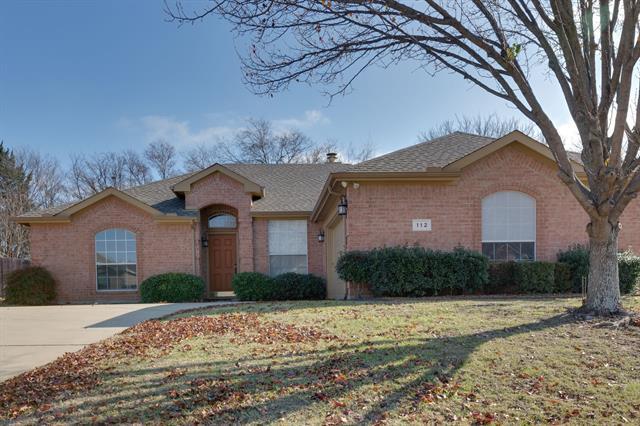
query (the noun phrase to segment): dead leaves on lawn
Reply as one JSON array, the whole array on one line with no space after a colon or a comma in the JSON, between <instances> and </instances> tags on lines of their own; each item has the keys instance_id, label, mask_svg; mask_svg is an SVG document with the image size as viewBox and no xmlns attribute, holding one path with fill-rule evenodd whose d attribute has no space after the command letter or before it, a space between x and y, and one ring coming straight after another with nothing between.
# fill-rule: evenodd
<instances>
[{"instance_id":1,"label":"dead leaves on lawn","mask_svg":"<svg viewBox=\"0 0 640 426\"><path fill-rule=\"evenodd\" d=\"M48 404L58 398L92 388L100 384L102 374L107 370L103 363L129 360L133 358L146 358L168 353L183 341L196 337L232 334L236 344L251 342L267 345L278 343L302 343L336 339L335 337L313 328L262 320L257 314L223 314L215 316L194 316L165 321L155 320L146 321L124 331L115 337L88 346L75 353L67 353L53 362L0 383L0 419L15 418L37 408L47 410ZM174 369L164 380L171 381L185 373ZM191 345L185 344L180 349L186 351L191 349Z\"/></svg>"}]
</instances>

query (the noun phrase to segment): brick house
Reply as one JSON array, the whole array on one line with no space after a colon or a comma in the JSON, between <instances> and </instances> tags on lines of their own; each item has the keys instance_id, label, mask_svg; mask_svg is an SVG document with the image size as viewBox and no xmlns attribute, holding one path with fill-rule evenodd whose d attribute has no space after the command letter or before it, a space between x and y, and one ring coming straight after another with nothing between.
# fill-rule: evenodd
<instances>
[{"instance_id":1,"label":"brick house","mask_svg":"<svg viewBox=\"0 0 640 426\"><path fill-rule=\"evenodd\" d=\"M257 271L273 275L289 271L314 274L327 277L329 298L343 298L346 288L334 271L340 251L396 245L418 245L448 250L460 245L481 251L492 259L554 260L557 252L571 244L586 241L587 216L556 175L557 171L549 148L517 131L496 139L458 132L350 166L333 161L322 164L215 164L204 170L125 190L110 188L79 202L41 211L28 213L13 220L30 227L32 263L48 268L59 283L59 302L138 301L138 284L151 275L172 271L188 272L204 277L210 297L231 295L231 277L237 271ZM623 214L620 249L640 247L640 203L634 201ZM577 155L573 161L577 177L586 178Z\"/></svg>"}]
</instances>

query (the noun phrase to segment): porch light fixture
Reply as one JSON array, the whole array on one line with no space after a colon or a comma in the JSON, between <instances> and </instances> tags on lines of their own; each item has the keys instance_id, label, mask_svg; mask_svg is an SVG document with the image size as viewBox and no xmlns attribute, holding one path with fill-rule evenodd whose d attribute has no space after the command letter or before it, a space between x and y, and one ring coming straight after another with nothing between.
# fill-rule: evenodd
<instances>
[{"instance_id":1,"label":"porch light fixture","mask_svg":"<svg viewBox=\"0 0 640 426\"><path fill-rule=\"evenodd\" d=\"M206 236L202 236L201 240L202 246L203 248L207 248L208 246L208 240Z\"/></svg>"},{"instance_id":2,"label":"porch light fixture","mask_svg":"<svg viewBox=\"0 0 640 426\"><path fill-rule=\"evenodd\" d=\"M323 230L320 230L317 236L318 242L323 243L325 239L325 235Z\"/></svg>"},{"instance_id":3,"label":"porch light fixture","mask_svg":"<svg viewBox=\"0 0 640 426\"><path fill-rule=\"evenodd\" d=\"M348 205L346 196L342 195L340 199L340 201L338 205L337 210L338 215L343 216L347 215L347 209Z\"/></svg>"}]
</instances>

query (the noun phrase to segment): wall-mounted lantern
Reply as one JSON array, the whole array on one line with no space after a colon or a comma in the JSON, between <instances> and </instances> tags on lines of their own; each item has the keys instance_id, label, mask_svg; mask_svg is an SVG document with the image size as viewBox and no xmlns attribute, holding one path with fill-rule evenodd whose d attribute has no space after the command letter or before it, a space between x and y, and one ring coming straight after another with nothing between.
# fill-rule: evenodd
<instances>
[{"instance_id":1,"label":"wall-mounted lantern","mask_svg":"<svg viewBox=\"0 0 640 426\"><path fill-rule=\"evenodd\" d=\"M208 246L208 240L206 235L203 235L201 239L202 246L203 248L207 248Z\"/></svg>"},{"instance_id":2,"label":"wall-mounted lantern","mask_svg":"<svg viewBox=\"0 0 640 426\"><path fill-rule=\"evenodd\" d=\"M338 215L343 216L347 214L347 209L348 205L346 196L342 195L340 199L340 201L338 205L337 210Z\"/></svg>"},{"instance_id":3,"label":"wall-mounted lantern","mask_svg":"<svg viewBox=\"0 0 640 426\"><path fill-rule=\"evenodd\" d=\"M323 230L320 230L317 236L318 242L323 243L325 239L325 235Z\"/></svg>"}]
</instances>

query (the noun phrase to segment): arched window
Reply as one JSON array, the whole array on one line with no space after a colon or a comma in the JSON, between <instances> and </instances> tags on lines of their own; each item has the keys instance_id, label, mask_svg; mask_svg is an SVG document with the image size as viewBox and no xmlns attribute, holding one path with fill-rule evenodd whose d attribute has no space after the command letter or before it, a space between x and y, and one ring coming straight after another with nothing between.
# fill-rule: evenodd
<instances>
[{"instance_id":1,"label":"arched window","mask_svg":"<svg viewBox=\"0 0 640 426\"><path fill-rule=\"evenodd\" d=\"M136 237L134 233L124 229L108 229L96 234L95 239L95 248L97 279L97 290L102 291L127 290L135 290L137 287L137 268Z\"/></svg>"},{"instance_id":2,"label":"arched window","mask_svg":"<svg viewBox=\"0 0 640 426\"><path fill-rule=\"evenodd\" d=\"M208 228L236 228L237 224L236 217L230 214L220 213L221 214L216 214L209 217L208 222Z\"/></svg>"},{"instance_id":3,"label":"arched window","mask_svg":"<svg viewBox=\"0 0 640 426\"><path fill-rule=\"evenodd\" d=\"M482 252L492 260L535 260L536 227L536 204L535 199L523 193L514 191L495 192L482 200Z\"/></svg>"}]
</instances>

